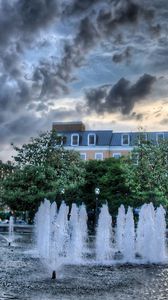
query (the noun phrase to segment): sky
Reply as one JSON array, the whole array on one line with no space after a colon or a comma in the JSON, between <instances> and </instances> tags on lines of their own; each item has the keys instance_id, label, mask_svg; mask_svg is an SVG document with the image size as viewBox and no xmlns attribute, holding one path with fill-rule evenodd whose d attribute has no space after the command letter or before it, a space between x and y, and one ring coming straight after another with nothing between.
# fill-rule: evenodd
<instances>
[{"instance_id":1,"label":"sky","mask_svg":"<svg viewBox=\"0 0 168 300\"><path fill-rule=\"evenodd\" d=\"M11 142L19 147L41 132L51 130L53 122L62 122L83 121L88 129L110 129L114 131L138 131L140 127L147 131L168 131L168 0L0 0L0 159L4 161L11 160L12 150Z\"/></svg>"}]
</instances>

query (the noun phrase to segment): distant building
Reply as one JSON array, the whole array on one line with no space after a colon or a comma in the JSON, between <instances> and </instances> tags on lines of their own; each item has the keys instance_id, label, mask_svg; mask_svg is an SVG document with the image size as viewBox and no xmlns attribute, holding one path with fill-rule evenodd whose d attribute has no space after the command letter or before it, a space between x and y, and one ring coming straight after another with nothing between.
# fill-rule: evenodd
<instances>
[{"instance_id":1,"label":"distant building","mask_svg":"<svg viewBox=\"0 0 168 300\"><path fill-rule=\"evenodd\" d=\"M160 141L164 139L168 139L168 132L147 132L143 133L137 132L114 132L111 130L85 130L85 125L81 122L54 122L52 128L56 130L59 137L60 137L59 142L61 144L67 149L69 150L73 149L79 152L83 160L87 160L94 159L101 160L112 157L118 158L124 155L128 155L139 142L143 140L149 140L155 142L156 144Z\"/></svg>"}]
</instances>

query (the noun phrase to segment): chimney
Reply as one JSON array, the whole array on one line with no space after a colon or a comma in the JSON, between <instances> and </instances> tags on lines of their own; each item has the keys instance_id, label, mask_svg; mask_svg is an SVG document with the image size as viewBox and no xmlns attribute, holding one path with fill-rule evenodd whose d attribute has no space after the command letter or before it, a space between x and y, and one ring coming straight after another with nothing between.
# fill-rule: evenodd
<instances>
[{"instance_id":1,"label":"chimney","mask_svg":"<svg viewBox=\"0 0 168 300\"><path fill-rule=\"evenodd\" d=\"M80 122L53 122L52 129L57 131L58 132L74 132L85 131L85 126L82 122L78 121Z\"/></svg>"}]
</instances>

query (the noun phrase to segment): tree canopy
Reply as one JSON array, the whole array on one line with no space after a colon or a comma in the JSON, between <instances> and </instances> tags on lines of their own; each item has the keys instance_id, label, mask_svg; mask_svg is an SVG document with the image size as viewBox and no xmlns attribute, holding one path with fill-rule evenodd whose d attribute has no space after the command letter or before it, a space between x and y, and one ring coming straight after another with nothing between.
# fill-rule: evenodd
<instances>
[{"instance_id":1,"label":"tree canopy","mask_svg":"<svg viewBox=\"0 0 168 300\"><path fill-rule=\"evenodd\" d=\"M141 140L133 150L131 158L127 157L118 159L112 158L106 159L102 161L92 160L84 162L80 159L80 155L77 151L69 150L65 150L55 132L51 132L41 133L37 138L31 138L30 142L20 147L13 146L16 152L13 163L8 162L7 164L0 162L0 198L2 203L6 204L15 210L35 210L41 201L46 198L60 202L64 198L69 205L73 202L80 203L84 202L90 211L95 210L96 201L95 188L99 187L100 191L99 200L99 206L103 203L107 201L109 205L110 211L114 216L117 212L118 208L122 203L126 206L138 207L147 202L153 202L155 206L162 204L166 207L168 206L168 141L166 140L157 143ZM64 196L60 193L62 189L66 190Z\"/></svg>"},{"instance_id":2,"label":"tree canopy","mask_svg":"<svg viewBox=\"0 0 168 300\"><path fill-rule=\"evenodd\" d=\"M133 150L131 159L126 161L126 162L123 166L126 172L126 183L129 188L131 195L130 195L133 200L134 206L141 205L146 202L152 202L156 205L161 204L168 206L168 140L163 140L157 144L153 142L142 142Z\"/></svg>"},{"instance_id":3,"label":"tree canopy","mask_svg":"<svg viewBox=\"0 0 168 300\"><path fill-rule=\"evenodd\" d=\"M57 142L57 137L55 132L51 131L51 132L42 133L36 138L31 138L30 143L24 144L21 148L13 146L17 153L15 157L14 156L15 166L14 171L3 179L3 187L1 191L1 195L2 201L13 209L25 210L36 208L45 197L54 200L60 195L62 188L66 189L66 190L75 188L84 181L83 177L85 172L84 164L81 159L78 152L66 150Z\"/></svg>"},{"instance_id":4,"label":"tree canopy","mask_svg":"<svg viewBox=\"0 0 168 300\"><path fill-rule=\"evenodd\" d=\"M128 187L126 186L123 168L122 167L122 159L108 158L109 159L102 160L96 161L98 160L91 160L86 163L85 183L80 191L80 197L87 205L89 209L95 209L95 199L96 198L95 191L95 187L99 187L100 191L99 200L99 207L103 203L108 202L111 213L115 214L118 208L122 203L126 203L128 191Z\"/></svg>"}]
</instances>

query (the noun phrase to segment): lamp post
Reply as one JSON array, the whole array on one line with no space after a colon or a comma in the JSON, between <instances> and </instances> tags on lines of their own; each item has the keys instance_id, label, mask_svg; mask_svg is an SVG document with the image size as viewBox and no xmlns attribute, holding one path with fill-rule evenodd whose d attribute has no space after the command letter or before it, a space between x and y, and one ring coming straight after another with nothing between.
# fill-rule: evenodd
<instances>
[{"instance_id":1,"label":"lamp post","mask_svg":"<svg viewBox=\"0 0 168 300\"><path fill-rule=\"evenodd\" d=\"M95 216L95 222L97 226L98 216L98 197L100 193L100 189L97 187L95 188L96 202Z\"/></svg>"},{"instance_id":2,"label":"lamp post","mask_svg":"<svg viewBox=\"0 0 168 300\"><path fill-rule=\"evenodd\" d=\"M65 200L64 199L65 189L63 187L61 190L61 201Z\"/></svg>"}]
</instances>

